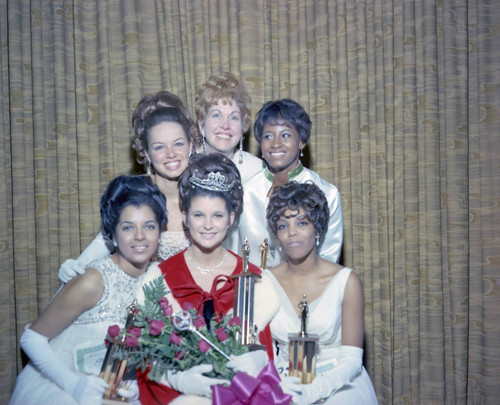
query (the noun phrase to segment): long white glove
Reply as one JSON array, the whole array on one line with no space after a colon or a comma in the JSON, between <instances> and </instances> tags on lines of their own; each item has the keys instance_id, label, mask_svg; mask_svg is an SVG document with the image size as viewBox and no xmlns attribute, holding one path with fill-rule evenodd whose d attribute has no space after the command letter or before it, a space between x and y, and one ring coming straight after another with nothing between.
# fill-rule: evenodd
<instances>
[{"instance_id":1,"label":"long white glove","mask_svg":"<svg viewBox=\"0 0 500 405\"><path fill-rule=\"evenodd\" d=\"M59 279L64 283L66 283L79 274L84 274L87 265L94 260L108 256L110 252L106 245L106 244L101 232L99 232L96 237L80 255L76 260L72 259L68 259L60 266L58 274Z\"/></svg>"},{"instance_id":2,"label":"long white glove","mask_svg":"<svg viewBox=\"0 0 500 405\"><path fill-rule=\"evenodd\" d=\"M303 405L314 403L321 399L328 397L341 388L349 384L355 377L361 373L363 349L353 346L341 346L341 355L338 364L331 370L315 377L311 384L298 384L295 377L283 377L281 384L280 382L281 387L285 393L292 395L292 400L294 404Z\"/></svg>"},{"instance_id":3,"label":"long white glove","mask_svg":"<svg viewBox=\"0 0 500 405\"><path fill-rule=\"evenodd\" d=\"M175 371L169 370L160 382L169 386L175 390L184 394L211 397L212 393L211 388L212 385L227 383L228 385L230 381L207 377L202 374L212 371L213 366L209 364L202 364L193 367L185 371Z\"/></svg>"},{"instance_id":4,"label":"long white glove","mask_svg":"<svg viewBox=\"0 0 500 405\"><path fill-rule=\"evenodd\" d=\"M263 350L256 350L258 351L249 352L238 356L232 355L230 356L231 360L227 362L226 366L232 369L237 372L240 371L245 373L253 377L257 377L262 370L266 365L268 361L267 353Z\"/></svg>"},{"instance_id":5,"label":"long white glove","mask_svg":"<svg viewBox=\"0 0 500 405\"><path fill-rule=\"evenodd\" d=\"M61 362L52 349L47 338L31 329L26 329L22 336L20 341L22 348L39 371L64 390L72 395L77 402L82 405L96 405L101 404L103 395L108 385L103 379L92 375L88 375L82 376L71 370Z\"/></svg>"},{"instance_id":6,"label":"long white glove","mask_svg":"<svg viewBox=\"0 0 500 405\"><path fill-rule=\"evenodd\" d=\"M128 380L123 382L122 387L117 391L118 395L126 399L128 404L133 405L141 405L141 402L139 400L139 390L137 380Z\"/></svg>"}]
</instances>

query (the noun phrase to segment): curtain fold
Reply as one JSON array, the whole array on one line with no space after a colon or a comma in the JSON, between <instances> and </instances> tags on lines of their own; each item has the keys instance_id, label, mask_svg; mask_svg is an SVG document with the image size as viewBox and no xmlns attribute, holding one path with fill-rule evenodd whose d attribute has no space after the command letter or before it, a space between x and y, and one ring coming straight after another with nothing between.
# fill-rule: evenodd
<instances>
[{"instance_id":1,"label":"curtain fold","mask_svg":"<svg viewBox=\"0 0 500 405\"><path fill-rule=\"evenodd\" d=\"M342 198L345 235L341 263L353 268L363 281L365 296L365 363L381 404L495 404L500 394L500 317L499 261L500 193L500 117L500 5L494 0L360 0L253 0L142 0L132 1L64 0L0 1L1 137L0 164L0 268L7 281L0 286L1 313L9 331L0 338L0 402L6 403L22 365L18 342L24 326L45 308L58 287L57 269L66 258L76 258L100 229L99 199L107 183L118 174L141 171L130 148L132 112L141 97L164 89L179 95L193 113L196 90L211 74L232 71L248 85L253 101L252 117L266 101L289 97L301 103L312 117L313 129L303 162L339 189ZM246 137L245 148L258 156L259 147L251 132Z\"/></svg>"}]
</instances>

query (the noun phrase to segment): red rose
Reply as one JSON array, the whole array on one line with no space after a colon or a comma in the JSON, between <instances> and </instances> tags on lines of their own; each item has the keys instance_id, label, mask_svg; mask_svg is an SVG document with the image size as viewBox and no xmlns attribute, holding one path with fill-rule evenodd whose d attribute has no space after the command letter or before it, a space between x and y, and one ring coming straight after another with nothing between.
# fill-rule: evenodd
<instances>
[{"instance_id":1,"label":"red rose","mask_svg":"<svg viewBox=\"0 0 500 405\"><path fill-rule=\"evenodd\" d=\"M170 334L169 341L169 342L178 345L180 345L182 341L182 337L181 337L174 332Z\"/></svg>"},{"instance_id":2,"label":"red rose","mask_svg":"<svg viewBox=\"0 0 500 405\"><path fill-rule=\"evenodd\" d=\"M241 319L237 316L233 316L229 322L228 325L231 326L241 326Z\"/></svg>"},{"instance_id":3,"label":"red rose","mask_svg":"<svg viewBox=\"0 0 500 405\"><path fill-rule=\"evenodd\" d=\"M162 310L164 316L168 316L166 317L172 316L173 312L172 304L171 306L166 296L164 296L159 300L159 304Z\"/></svg>"},{"instance_id":4,"label":"red rose","mask_svg":"<svg viewBox=\"0 0 500 405\"><path fill-rule=\"evenodd\" d=\"M185 356L185 352L183 351L177 351L176 353L175 351L175 356L173 356L177 359L181 359Z\"/></svg>"},{"instance_id":5,"label":"red rose","mask_svg":"<svg viewBox=\"0 0 500 405\"><path fill-rule=\"evenodd\" d=\"M206 326L206 323L204 318L202 317L198 317L194 319L193 324L198 331L201 327Z\"/></svg>"},{"instance_id":6,"label":"red rose","mask_svg":"<svg viewBox=\"0 0 500 405\"><path fill-rule=\"evenodd\" d=\"M215 330L215 333L220 343L228 339L228 336L225 330L222 327Z\"/></svg>"},{"instance_id":7,"label":"red rose","mask_svg":"<svg viewBox=\"0 0 500 405\"><path fill-rule=\"evenodd\" d=\"M149 323L150 333L151 335L155 336L160 335L164 326L164 322L160 320L154 320Z\"/></svg>"},{"instance_id":8,"label":"red rose","mask_svg":"<svg viewBox=\"0 0 500 405\"><path fill-rule=\"evenodd\" d=\"M120 328L117 324L113 325L108 328L108 332L107 332L110 337L114 339L115 338L119 335L120 331Z\"/></svg>"},{"instance_id":9,"label":"red rose","mask_svg":"<svg viewBox=\"0 0 500 405\"><path fill-rule=\"evenodd\" d=\"M140 337L142 333L142 329L134 326L130 328L129 333L131 335L134 337Z\"/></svg>"},{"instance_id":10,"label":"red rose","mask_svg":"<svg viewBox=\"0 0 500 405\"><path fill-rule=\"evenodd\" d=\"M130 348L138 346L138 337L134 337L128 336L125 338L125 342L126 346Z\"/></svg>"},{"instance_id":11,"label":"red rose","mask_svg":"<svg viewBox=\"0 0 500 405\"><path fill-rule=\"evenodd\" d=\"M210 349L210 345L204 340L203 339L199 341L198 345L201 352L205 353Z\"/></svg>"}]
</instances>

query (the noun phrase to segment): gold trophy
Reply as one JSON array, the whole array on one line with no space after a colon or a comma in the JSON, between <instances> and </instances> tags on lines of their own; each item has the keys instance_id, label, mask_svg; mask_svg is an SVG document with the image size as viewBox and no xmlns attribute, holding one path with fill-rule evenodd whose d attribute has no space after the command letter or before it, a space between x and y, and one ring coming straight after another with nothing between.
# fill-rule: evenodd
<instances>
[{"instance_id":1,"label":"gold trophy","mask_svg":"<svg viewBox=\"0 0 500 405\"><path fill-rule=\"evenodd\" d=\"M121 386L127 367L127 359L126 357L122 360L115 359L114 356L117 351L121 350L127 353L124 340L125 336L124 334L121 340L114 339L110 341L107 350L100 372L99 377L105 380L109 384L103 396L103 405L124 404L129 403L118 395L118 390ZM128 314L124 330L128 331L131 326L135 316L135 301L128 309Z\"/></svg>"},{"instance_id":2,"label":"gold trophy","mask_svg":"<svg viewBox=\"0 0 500 405\"><path fill-rule=\"evenodd\" d=\"M231 277L235 279L234 311L234 315L239 317L241 321L241 332L236 335L242 345L246 345L251 346L251 349L259 349L264 347L256 344L257 328L254 322L254 302L255 280L261 278L261 276L248 271L248 263L249 249L248 240L246 237L242 248L243 268L241 273Z\"/></svg>"},{"instance_id":3,"label":"gold trophy","mask_svg":"<svg viewBox=\"0 0 500 405\"><path fill-rule=\"evenodd\" d=\"M305 293L302 300L298 305L301 310L301 329L297 335L293 334L289 334L289 376L299 377L302 384L307 384L311 383L315 376L316 356L316 346L319 339L318 335L307 334L307 328L308 306Z\"/></svg>"},{"instance_id":4,"label":"gold trophy","mask_svg":"<svg viewBox=\"0 0 500 405\"><path fill-rule=\"evenodd\" d=\"M261 257L261 268L264 269L266 268L267 259L268 251L268 238L265 238L263 243L260 245Z\"/></svg>"}]
</instances>

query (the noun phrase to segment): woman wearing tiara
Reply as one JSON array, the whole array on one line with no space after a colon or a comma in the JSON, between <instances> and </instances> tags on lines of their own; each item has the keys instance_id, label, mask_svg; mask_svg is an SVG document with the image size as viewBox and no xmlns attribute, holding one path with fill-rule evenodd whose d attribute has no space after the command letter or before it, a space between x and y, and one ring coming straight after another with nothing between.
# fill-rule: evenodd
<instances>
[{"instance_id":1,"label":"woman wearing tiara","mask_svg":"<svg viewBox=\"0 0 500 405\"><path fill-rule=\"evenodd\" d=\"M166 211L171 219L167 228L162 232L158 254L159 258L163 260L185 249L189 244L182 227L181 214L179 207L178 178L187 167L190 154L195 151L199 142L199 135L187 109L178 96L166 91L162 91L155 94L144 96L137 105L132 117L132 125L134 132L132 146L137 154L137 161L144 166L144 170L147 174L165 195L167 199ZM68 259L61 266L59 270L60 281L67 282L73 277L84 272L85 265L98 258L109 256L110 252L107 248L101 232L76 260Z\"/></svg>"},{"instance_id":2,"label":"woman wearing tiara","mask_svg":"<svg viewBox=\"0 0 500 405\"><path fill-rule=\"evenodd\" d=\"M192 155L189 166L179 179L180 198L183 220L191 241L191 247L160 264L159 268L164 275L167 288L171 293L173 309L175 313L186 304L193 306L208 320L215 314L223 316L232 311L234 302L234 285L230 276L240 273L243 268L242 258L236 254L225 249L223 244L229 229L240 210L243 194L239 172L233 162L224 155L215 153L208 155ZM168 373L160 384L151 381L139 372L140 399L143 405L168 403L181 394L210 397L212 385L221 383L223 381L206 377L203 373L211 370L211 365L201 365L182 372ZM260 331L259 338L261 344L268 344L268 352L272 355L270 332L267 324L278 308L279 302L269 277L263 277L256 283L255 310L255 323ZM267 356L263 351L244 354L244 359L236 359L227 365L237 370L256 375L267 361ZM250 263L248 270L261 275L261 270ZM153 272L147 277L154 277ZM194 403L199 403L199 396Z\"/></svg>"},{"instance_id":3,"label":"woman wearing tiara","mask_svg":"<svg viewBox=\"0 0 500 405\"><path fill-rule=\"evenodd\" d=\"M267 210L267 216L270 226L288 257L287 261L271 269L271 278L280 297L281 308L271 322L271 330L276 349L275 363L282 376L281 386L285 392L292 395L293 403L302 405L316 403L347 405L351 404L376 405L377 401L371 381L362 364L364 324L364 306L362 285L358 277L352 270L321 258L316 250L325 231L329 215L328 202L320 188L312 183L291 182L274 189ZM306 326L308 333L319 335L319 345L316 355L316 376L311 384L298 384L294 377L288 377L289 353L289 334L301 331ZM307 320L302 314L300 309L307 306Z\"/></svg>"}]
</instances>

